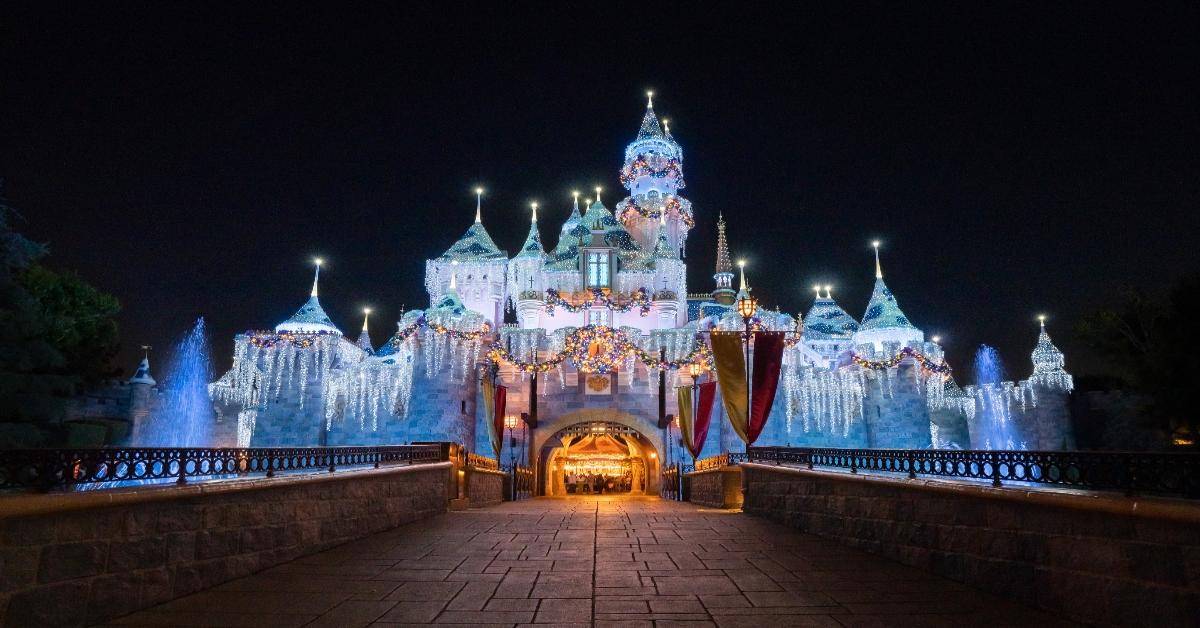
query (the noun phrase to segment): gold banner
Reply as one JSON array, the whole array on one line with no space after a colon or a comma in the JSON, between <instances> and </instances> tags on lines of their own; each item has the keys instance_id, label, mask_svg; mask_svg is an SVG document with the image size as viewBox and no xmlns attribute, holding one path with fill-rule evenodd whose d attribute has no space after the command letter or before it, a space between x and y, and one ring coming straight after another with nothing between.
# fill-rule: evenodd
<instances>
[{"instance_id":1,"label":"gold banner","mask_svg":"<svg viewBox=\"0 0 1200 628\"><path fill-rule=\"evenodd\" d=\"M734 430L743 441L749 443L748 434L748 423L749 405L745 359L741 332L723 332L713 331L711 335L711 346L721 394L724 407Z\"/></svg>"},{"instance_id":2,"label":"gold banner","mask_svg":"<svg viewBox=\"0 0 1200 628\"><path fill-rule=\"evenodd\" d=\"M502 444L502 434L498 434L495 425L495 386L489 373L483 376L481 384L484 410L485 422L488 427L489 438L497 460L500 460Z\"/></svg>"},{"instance_id":3,"label":"gold banner","mask_svg":"<svg viewBox=\"0 0 1200 628\"><path fill-rule=\"evenodd\" d=\"M692 413L692 390L691 386L679 386L677 389L678 411L678 418L681 434L685 444L685 447L690 448L691 444L695 442L694 437L694 425Z\"/></svg>"}]
</instances>

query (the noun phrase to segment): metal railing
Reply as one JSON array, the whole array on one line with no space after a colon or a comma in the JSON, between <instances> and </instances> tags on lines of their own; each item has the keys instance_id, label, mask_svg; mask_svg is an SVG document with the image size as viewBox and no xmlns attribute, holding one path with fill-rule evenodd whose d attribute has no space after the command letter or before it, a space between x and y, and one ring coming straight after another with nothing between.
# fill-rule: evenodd
<instances>
[{"instance_id":1,"label":"metal railing","mask_svg":"<svg viewBox=\"0 0 1200 628\"><path fill-rule=\"evenodd\" d=\"M910 478L930 476L989 481L996 487L1008 482L1093 490L1112 490L1200 499L1200 453L1176 453L1045 451L850 449L820 448L750 447L745 457L752 462L847 469L856 474L859 470L905 474Z\"/></svg>"},{"instance_id":2,"label":"metal railing","mask_svg":"<svg viewBox=\"0 0 1200 628\"><path fill-rule=\"evenodd\" d=\"M503 467L503 471L509 474L510 478L511 493L508 497L513 501L518 501L527 499L533 496L535 474L532 468L524 466L519 465L510 465Z\"/></svg>"},{"instance_id":3,"label":"metal railing","mask_svg":"<svg viewBox=\"0 0 1200 628\"><path fill-rule=\"evenodd\" d=\"M447 460L446 449L440 444L417 445L290 448L128 448L0 450L0 490L31 489L46 491L56 488L122 482L150 482L173 479L179 484L190 479L257 474L273 477L276 473L318 469L333 472L339 467L406 463L415 464Z\"/></svg>"},{"instance_id":4,"label":"metal railing","mask_svg":"<svg viewBox=\"0 0 1200 628\"><path fill-rule=\"evenodd\" d=\"M683 475L691 470L689 467L685 467L680 464L669 465L664 467L660 476L660 496L665 499L677 501L683 501L686 499L683 481Z\"/></svg>"}]
</instances>

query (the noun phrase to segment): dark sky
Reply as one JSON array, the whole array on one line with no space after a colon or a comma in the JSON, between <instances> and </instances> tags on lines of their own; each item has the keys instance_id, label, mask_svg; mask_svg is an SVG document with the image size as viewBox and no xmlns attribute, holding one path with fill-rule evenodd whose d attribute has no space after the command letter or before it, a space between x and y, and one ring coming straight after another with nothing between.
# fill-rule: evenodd
<instances>
[{"instance_id":1,"label":"dark sky","mask_svg":"<svg viewBox=\"0 0 1200 628\"><path fill-rule=\"evenodd\" d=\"M860 318L873 283L869 240L882 239L885 277L907 315L928 334L944 335L952 364L965 375L973 350L983 341L1000 347L1013 375L1026 376L1039 312L1044 312L1073 372L1096 370L1069 331L1082 312L1105 303L1122 283L1160 290L1197 264L1200 206L1197 9L1090 3L958 3L905 8L859 5L852 11L795 6L786 14L752 2L721 12L695 4L505 4L405 3L372 7L159 2L82 4L56 9L37 3L0 8L0 172L9 202L24 215L23 232L51 245L53 266L73 269L122 300L123 367L132 368L140 343L165 347L200 314L208 319L217 355L227 362L235 331L274 326L306 300L313 255L325 256L321 301L343 330L356 330L363 305L376 308L375 342L383 342L401 305L424 307L423 260L443 252L472 222L474 185L487 187L483 221L501 247L515 250L526 232L528 201L541 201L543 234L551 244L568 212L570 189L603 185L610 208L623 194L616 181L623 150L639 124L648 87L685 152L686 190L698 214L688 249L690 288L710 290L717 211L725 212L734 256L745 257L760 300L792 312L810 307L813 281L832 283L839 303Z\"/></svg>"}]
</instances>

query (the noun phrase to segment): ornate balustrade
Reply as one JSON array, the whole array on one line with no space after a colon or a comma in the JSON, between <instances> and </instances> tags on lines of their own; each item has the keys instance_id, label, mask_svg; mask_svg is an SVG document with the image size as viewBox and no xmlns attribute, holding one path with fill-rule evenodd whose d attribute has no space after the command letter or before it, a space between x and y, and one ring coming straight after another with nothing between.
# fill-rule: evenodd
<instances>
[{"instance_id":1,"label":"ornate balustrade","mask_svg":"<svg viewBox=\"0 0 1200 628\"><path fill-rule=\"evenodd\" d=\"M854 473L861 471L902 473L913 479L919 475L990 481L993 486L1001 486L1004 482L1023 483L1092 490L1115 490L1200 499L1200 454L1176 453L1047 451L841 449L831 448L750 447L744 457L751 462L847 469Z\"/></svg>"},{"instance_id":2,"label":"ornate balustrade","mask_svg":"<svg viewBox=\"0 0 1200 628\"><path fill-rule=\"evenodd\" d=\"M498 460L482 455L473 453L467 453L467 465L472 468L477 469L495 471L500 471Z\"/></svg>"},{"instance_id":3,"label":"ornate balustrade","mask_svg":"<svg viewBox=\"0 0 1200 628\"><path fill-rule=\"evenodd\" d=\"M0 450L0 490L23 489L49 490L54 488L131 481L175 480L180 483L196 478L212 478L262 473L271 478L276 473L319 469L334 472L338 467L395 464L419 464L448 460L447 449L440 444L369 447L365 446L294 448L124 448Z\"/></svg>"}]
</instances>

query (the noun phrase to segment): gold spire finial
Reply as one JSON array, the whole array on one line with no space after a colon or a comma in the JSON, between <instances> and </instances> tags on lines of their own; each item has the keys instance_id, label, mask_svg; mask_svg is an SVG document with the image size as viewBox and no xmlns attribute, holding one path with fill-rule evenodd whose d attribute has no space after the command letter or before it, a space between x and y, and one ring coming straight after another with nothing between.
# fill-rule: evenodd
<instances>
[{"instance_id":1,"label":"gold spire finial","mask_svg":"<svg viewBox=\"0 0 1200 628\"><path fill-rule=\"evenodd\" d=\"M831 290L832 286L828 284L827 283L824 287L826 291L826 296L825 298L829 299L833 298L831 296Z\"/></svg>"},{"instance_id":2,"label":"gold spire finial","mask_svg":"<svg viewBox=\"0 0 1200 628\"><path fill-rule=\"evenodd\" d=\"M315 266L314 280L311 292L311 297L318 297L318 285L320 269L323 263L323 258L314 258L313 262Z\"/></svg>"},{"instance_id":3,"label":"gold spire finial","mask_svg":"<svg viewBox=\"0 0 1200 628\"><path fill-rule=\"evenodd\" d=\"M653 98L654 92L651 90L647 90L646 95L648 100L647 103L647 108L649 109L653 108Z\"/></svg>"},{"instance_id":4,"label":"gold spire finial","mask_svg":"<svg viewBox=\"0 0 1200 628\"><path fill-rule=\"evenodd\" d=\"M532 212L532 223L537 224L537 214L538 202L531 202Z\"/></svg>"},{"instance_id":5,"label":"gold spire finial","mask_svg":"<svg viewBox=\"0 0 1200 628\"><path fill-rule=\"evenodd\" d=\"M602 189L599 185L594 188L596 193L595 201L600 204L601 200L600 194Z\"/></svg>"},{"instance_id":6,"label":"gold spire finial","mask_svg":"<svg viewBox=\"0 0 1200 628\"><path fill-rule=\"evenodd\" d=\"M363 309L364 316L364 320L362 330L365 334L368 330L368 326L369 314L373 311L369 307Z\"/></svg>"},{"instance_id":7,"label":"gold spire finial","mask_svg":"<svg viewBox=\"0 0 1200 628\"><path fill-rule=\"evenodd\" d=\"M481 223L481 198L483 191L482 187L477 187L475 190L477 197L477 204L475 220L476 223Z\"/></svg>"},{"instance_id":8,"label":"gold spire finial","mask_svg":"<svg viewBox=\"0 0 1200 628\"><path fill-rule=\"evenodd\" d=\"M879 254L879 250L880 242L877 240L872 242L873 247L875 256L875 275L877 279L882 279L882 274Z\"/></svg>"}]
</instances>

